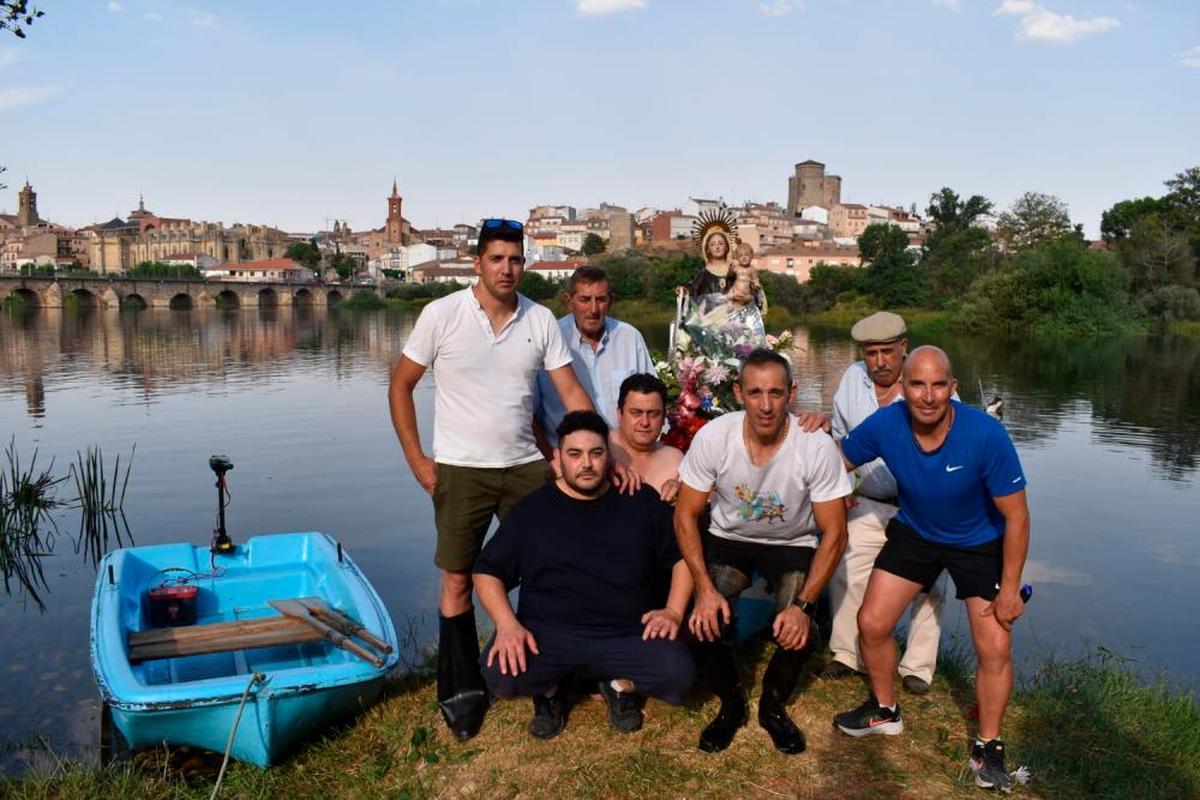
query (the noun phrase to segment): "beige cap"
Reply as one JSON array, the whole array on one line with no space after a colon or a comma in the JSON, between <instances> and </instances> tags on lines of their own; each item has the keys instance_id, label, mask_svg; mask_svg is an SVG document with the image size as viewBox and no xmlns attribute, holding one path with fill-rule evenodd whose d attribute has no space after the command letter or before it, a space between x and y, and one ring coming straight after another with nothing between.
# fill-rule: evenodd
<instances>
[{"instance_id":1,"label":"beige cap","mask_svg":"<svg viewBox=\"0 0 1200 800\"><path fill-rule=\"evenodd\" d=\"M906 325L904 319L900 316L891 312L881 311L859 320L851 330L851 337L860 344L891 342L902 338L906 335Z\"/></svg>"}]
</instances>

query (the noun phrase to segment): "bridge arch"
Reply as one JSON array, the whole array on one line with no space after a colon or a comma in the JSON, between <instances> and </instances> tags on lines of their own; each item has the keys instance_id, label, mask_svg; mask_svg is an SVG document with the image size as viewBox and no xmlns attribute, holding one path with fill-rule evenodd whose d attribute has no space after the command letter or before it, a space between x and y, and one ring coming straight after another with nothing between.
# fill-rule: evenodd
<instances>
[{"instance_id":1,"label":"bridge arch","mask_svg":"<svg viewBox=\"0 0 1200 800\"><path fill-rule=\"evenodd\" d=\"M191 296L185 292L175 294L171 297L168 303L169 310L192 310L195 306L195 302Z\"/></svg>"},{"instance_id":2,"label":"bridge arch","mask_svg":"<svg viewBox=\"0 0 1200 800\"><path fill-rule=\"evenodd\" d=\"M42 300L38 293L31 289L24 287L20 287L13 290L9 296L18 298L25 307L30 308L37 308L42 306Z\"/></svg>"},{"instance_id":3,"label":"bridge arch","mask_svg":"<svg viewBox=\"0 0 1200 800\"><path fill-rule=\"evenodd\" d=\"M279 305L279 297L273 288L267 287L257 291L257 303L259 307L274 307Z\"/></svg>"},{"instance_id":4,"label":"bridge arch","mask_svg":"<svg viewBox=\"0 0 1200 800\"><path fill-rule=\"evenodd\" d=\"M119 307L123 310L143 310L147 308L149 304L141 294L135 293L129 293L119 300Z\"/></svg>"},{"instance_id":5,"label":"bridge arch","mask_svg":"<svg viewBox=\"0 0 1200 800\"><path fill-rule=\"evenodd\" d=\"M298 306L307 307L313 305L314 299L312 292L306 288L301 288L296 290L293 296L293 305Z\"/></svg>"},{"instance_id":6,"label":"bridge arch","mask_svg":"<svg viewBox=\"0 0 1200 800\"><path fill-rule=\"evenodd\" d=\"M96 308L99 304L96 295L88 289L80 288L76 288L70 292L69 297L73 298L79 307L88 308Z\"/></svg>"},{"instance_id":7,"label":"bridge arch","mask_svg":"<svg viewBox=\"0 0 1200 800\"><path fill-rule=\"evenodd\" d=\"M234 291L230 289L224 289L215 296L216 303L219 307L233 309L240 308L241 304L239 295Z\"/></svg>"},{"instance_id":8,"label":"bridge arch","mask_svg":"<svg viewBox=\"0 0 1200 800\"><path fill-rule=\"evenodd\" d=\"M330 288L332 289L327 290L326 297L328 306L333 306L340 302L344 299L342 294L339 290Z\"/></svg>"}]
</instances>

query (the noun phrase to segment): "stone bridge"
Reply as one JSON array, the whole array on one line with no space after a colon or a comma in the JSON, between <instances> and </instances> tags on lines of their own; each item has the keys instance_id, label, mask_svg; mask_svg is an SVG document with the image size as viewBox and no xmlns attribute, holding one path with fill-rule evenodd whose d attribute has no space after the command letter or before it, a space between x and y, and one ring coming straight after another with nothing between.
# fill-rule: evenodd
<instances>
[{"instance_id":1,"label":"stone bridge","mask_svg":"<svg viewBox=\"0 0 1200 800\"><path fill-rule=\"evenodd\" d=\"M376 292L373 287L308 283L205 281L201 279L135 279L96 277L71 278L0 276L0 305L15 294L28 306L58 308L74 303L86 307L118 307L186 309L210 307L275 307L320 305L331 306L353 294Z\"/></svg>"}]
</instances>

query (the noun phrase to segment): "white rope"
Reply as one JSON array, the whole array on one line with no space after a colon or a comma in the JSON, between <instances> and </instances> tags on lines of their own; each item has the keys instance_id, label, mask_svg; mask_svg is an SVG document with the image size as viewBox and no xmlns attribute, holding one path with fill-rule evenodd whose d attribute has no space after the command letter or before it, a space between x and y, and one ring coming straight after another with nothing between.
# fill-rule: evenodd
<instances>
[{"instance_id":1,"label":"white rope","mask_svg":"<svg viewBox=\"0 0 1200 800\"><path fill-rule=\"evenodd\" d=\"M221 787L230 757L235 738L249 693L255 684L265 680L265 674L260 672L254 672L243 693L233 725L231 729L220 770L216 782L208 800L215 800Z\"/></svg>"}]
</instances>

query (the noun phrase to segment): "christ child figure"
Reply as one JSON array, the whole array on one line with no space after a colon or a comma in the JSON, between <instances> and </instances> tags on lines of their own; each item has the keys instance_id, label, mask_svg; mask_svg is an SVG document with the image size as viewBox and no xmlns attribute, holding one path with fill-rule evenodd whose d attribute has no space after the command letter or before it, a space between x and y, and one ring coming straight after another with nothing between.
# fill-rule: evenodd
<instances>
[{"instance_id":1,"label":"christ child figure","mask_svg":"<svg viewBox=\"0 0 1200 800\"><path fill-rule=\"evenodd\" d=\"M739 306L745 306L752 302L761 310L765 312L765 295L759 282L756 269L752 265L754 250L749 244L742 242L735 248L733 262L730 266L726 284L725 296L733 303Z\"/></svg>"}]
</instances>

